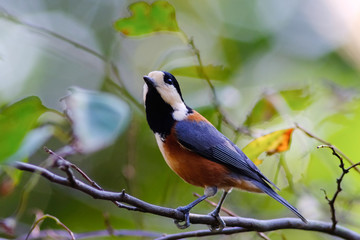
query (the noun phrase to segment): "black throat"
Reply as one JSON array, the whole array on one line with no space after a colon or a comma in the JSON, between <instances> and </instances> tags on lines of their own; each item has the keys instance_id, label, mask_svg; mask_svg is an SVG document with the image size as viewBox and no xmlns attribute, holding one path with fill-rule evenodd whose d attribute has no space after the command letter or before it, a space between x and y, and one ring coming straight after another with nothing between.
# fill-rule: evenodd
<instances>
[{"instance_id":1,"label":"black throat","mask_svg":"<svg viewBox=\"0 0 360 240\"><path fill-rule=\"evenodd\" d=\"M170 134L171 130L174 125L176 121L173 117L173 113L174 111L172 107L162 99L159 93L153 87L149 87L146 97L145 104L147 121L151 129L155 133L159 133L162 138L166 138L166 136ZM187 106L188 112L191 113L192 109Z\"/></svg>"},{"instance_id":2,"label":"black throat","mask_svg":"<svg viewBox=\"0 0 360 240\"><path fill-rule=\"evenodd\" d=\"M147 120L150 127L154 133L159 133L163 138L170 134L172 126L175 124L175 120L174 120L172 115L173 111L174 111L172 107L163 100L158 92L153 87L149 87L145 102L146 114Z\"/></svg>"}]
</instances>

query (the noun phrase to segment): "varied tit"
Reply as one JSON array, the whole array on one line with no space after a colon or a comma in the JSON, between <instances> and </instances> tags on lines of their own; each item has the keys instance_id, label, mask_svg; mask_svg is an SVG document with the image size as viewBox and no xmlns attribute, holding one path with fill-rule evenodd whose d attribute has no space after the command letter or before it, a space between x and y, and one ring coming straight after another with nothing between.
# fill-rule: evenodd
<instances>
[{"instance_id":1,"label":"varied tit","mask_svg":"<svg viewBox=\"0 0 360 240\"><path fill-rule=\"evenodd\" d=\"M143 92L147 120L149 125L155 136L159 148L166 162L173 171L185 181L193 185L205 188L204 195L200 197L193 202L185 206L176 209L184 214L185 218L185 222L181 224L178 220L174 221L179 228L187 228L190 224L189 217L189 213L192 208L203 200L216 194L218 189L223 189L223 194L215 210L210 213L219 223L217 230L224 228L225 224L219 215L222 203L229 192L233 187L252 192L265 193L267 194L288 208L306 224L307 221L299 212L296 208L291 205L283 198L276 193L270 185L278 189L267 177L263 175L253 162L232 142L215 128L210 122L197 112L185 104L181 92L178 82L172 74L162 71L154 71L143 77L145 82Z\"/></svg>"}]
</instances>

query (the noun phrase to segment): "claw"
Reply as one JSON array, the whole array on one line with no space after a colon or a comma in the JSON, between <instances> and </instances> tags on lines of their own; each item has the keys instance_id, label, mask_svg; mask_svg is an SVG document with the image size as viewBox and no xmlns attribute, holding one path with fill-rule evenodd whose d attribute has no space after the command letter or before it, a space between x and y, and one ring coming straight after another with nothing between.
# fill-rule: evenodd
<instances>
[{"instance_id":1,"label":"claw","mask_svg":"<svg viewBox=\"0 0 360 240\"><path fill-rule=\"evenodd\" d=\"M213 217L217 220L218 224L216 225L210 225L209 228L211 232L219 232L223 230L226 226L225 222L222 219L219 215L219 214L216 210L210 213L208 214Z\"/></svg>"},{"instance_id":2,"label":"claw","mask_svg":"<svg viewBox=\"0 0 360 240\"><path fill-rule=\"evenodd\" d=\"M176 226L180 229L185 229L189 227L190 225L189 210L183 207L178 207L177 210L178 211L182 212L184 215L184 220L179 220L175 219L174 222ZM180 223L185 222L182 224Z\"/></svg>"}]
</instances>

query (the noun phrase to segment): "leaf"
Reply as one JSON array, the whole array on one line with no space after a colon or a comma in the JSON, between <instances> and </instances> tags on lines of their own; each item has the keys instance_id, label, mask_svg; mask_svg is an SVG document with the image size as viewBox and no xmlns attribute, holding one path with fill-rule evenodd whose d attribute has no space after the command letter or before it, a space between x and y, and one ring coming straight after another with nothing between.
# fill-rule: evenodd
<instances>
[{"instance_id":1,"label":"leaf","mask_svg":"<svg viewBox=\"0 0 360 240\"><path fill-rule=\"evenodd\" d=\"M131 16L127 18L121 18L117 20L114 24L114 28L122 33L127 36L139 36L149 34L155 32L166 31L170 31L174 32L179 31L179 28L176 19L175 10L172 5L165 1L156 1L150 5L146 2L139 2L129 5L129 11L131 12Z\"/></svg>"},{"instance_id":2,"label":"leaf","mask_svg":"<svg viewBox=\"0 0 360 240\"><path fill-rule=\"evenodd\" d=\"M265 97L263 98L257 102L252 111L251 114L248 115L244 125L249 126L259 123L263 123L264 122L269 121L279 114L271 101L270 101Z\"/></svg>"},{"instance_id":3,"label":"leaf","mask_svg":"<svg viewBox=\"0 0 360 240\"><path fill-rule=\"evenodd\" d=\"M44 106L43 106L39 98L34 96L32 96L21 100L11 105L0 110L0 152L0 163L5 161L6 159L17 151L26 135L36 126L38 118L46 111L49 110Z\"/></svg>"},{"instance_id":4,"label":"leaf","mask_svg":"<svg viewBox=\"0 0 360 240\"><path fill-rule=\"evenodd\" d=\"M43 126L43 127L32 130L26 135L17 151L9 157L6 161L9 162L16 161L20 161L27 158L27 157L31 155L38 149L53 135L54 127L52 126Z\"/></svg>"},{"instance_id":5,"label":"leaf","mask_svg":"<svg viewBox=\"0 0 360 240\"><path fill-rule=\"evenodd\" d=\"M307 88L303 88L305 89L301 89L285 90L280 92L281 96L285 99L289 107L294 110L302 110L309 106L312 102L312 96L309 89Z\"/></svg>"},{"instance_id":6,"label":"leaf","mask_svg":"<svg viewBox=\"0 0 360 240\"><path fill-rule=\"evenodd\" d=\"M229 78L231 73L229 69L222 66L206 65L208 66L204 66L204 70L208 76L212 79L217 80L225 80ZM188 66L184 67L181 67L170 70L173 75L184 76L188 77L201 78L202 76L198 73L201 73L200 68L199 66Z\"/></svg>"},{"instance_id":7,"label":"leaf","mask_svg":"<svg viewBox=\"0 0 360 240\"><path fill-rule=\"evenodd\" d=\"M253 161L261 165L261 160L257 159L263 152L265 152L270 155L276 153L286 151L290 148L291 136L294 128L288 128L290 129L279 130L266 135L260 137L250 142L247 146L243 148L244 153Z\"/></svg>"},{"instance_id":8,"label":"leaf","mask_svg":"<svg viewBox=\"0 0 360 240\"><path fill-rule=\"evenodd\" d=\"M75 88L70 88L71 94L63 98L62 101L64 104L64 110L71 122L74 136L74 140L72 144L79 153L90 153L101 149L111 144L119 134L123 132L129 121L130 111L128 105L113 95L106 93L91 91L73 87Z\"/></svg>"}]
</instances>

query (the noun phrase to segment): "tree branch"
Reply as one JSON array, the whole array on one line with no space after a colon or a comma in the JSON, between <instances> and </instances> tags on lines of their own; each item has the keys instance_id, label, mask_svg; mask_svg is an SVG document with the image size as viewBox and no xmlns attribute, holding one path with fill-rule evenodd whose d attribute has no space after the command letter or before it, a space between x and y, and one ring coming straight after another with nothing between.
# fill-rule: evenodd
<instances>
[{"instance_id":1,"label":"tree branch","mask_svg":"<svg viewBox=\"0 0 360 240\"><path fill-rule=\"evenodd\" d=\"M353 168L356 169L356 166L360 165L360 162L353 164L349 167L345 169L343 158L339 155L335 149L335 147L331 145L321 145L316 148L329 148L332 150L332 154L338 158L340 162L339 168L340 167L342 171L342 172L341 176L336 180L337 185L337 189L332 198L330 199L327 194L325 190L323 188L323 191L325 195L325 199L327 200L330 207L332 224L332 229L335 229L336 225L338 222L336 218L335 203L336 200L339 194L342 190L341 184L345 175L349 172L349 170Z\"/></svg>"},{"instance_id":2,"label":"tree branch","mask_svg":"<svg viewBox=\"0 0 360 240\"><path fill-rule=\"evenodd\" d=\"M253 231L264 232L282 229L296 229L321 232L346 239L353 240L360 239L360 234L338 225L337 224L333 230L332 223L311 220L306 224L302 223L301 220L293 218L286 218L267 220L260 220L238 217L222 217L225 222L227 227L221 232L212 232L209 230L205 230L189 232L185 232L174 235L168 235L159 239L176 239L194 236L205 236L223 234L231 234L241 232L246 232ZM116 201L133 206L127 210L138 211L180 220L184 220L184 215L175 209L158 206L143 201L128 194L124 190L121 192L113 192L97 189L74 178L74 183L71 183L68 178L60 176L46 169L28 163L16 162L12 166L20 170L37 173L52 182L72 188L76 189L89 195L94 198L112 201ZM194 224L199 224L214 225L218 222L211 216L207 215L190 214L190 221Z\"/></svg>"}]
</instances>

